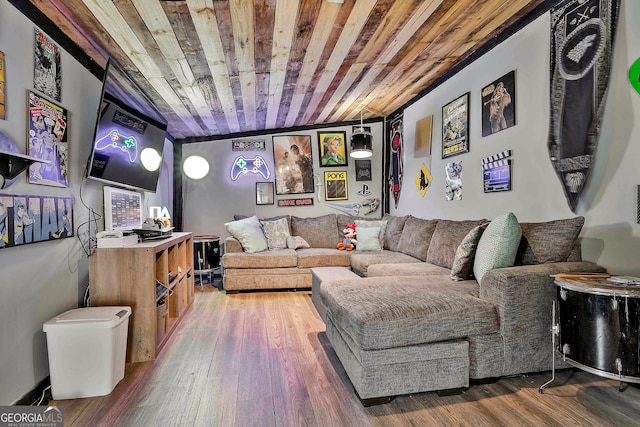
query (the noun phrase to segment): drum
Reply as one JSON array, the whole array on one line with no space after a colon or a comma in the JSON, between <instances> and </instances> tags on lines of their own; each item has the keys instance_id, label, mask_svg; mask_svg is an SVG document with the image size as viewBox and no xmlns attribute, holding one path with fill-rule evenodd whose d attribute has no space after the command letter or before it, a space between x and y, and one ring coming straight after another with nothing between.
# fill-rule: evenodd
<instances>
[{"instance_id":1,"label":"drum","mask_svg":"<svg viewBox=\"0 0 640 427\"><path fill-rule=\"evenodd\" d=\"M558 284L558 302L559 350L563 353L570 364L584 370L607 378L636 383L640 382L639 337L640 289L627 286L608 285L604 286L596 286L581 282L594 282L573 280Z\"/></svg>"},{"instance_id":2,"label":"drum","mask_svg":"<svg viewBox=\"0 0 640 427\"><path fill-rule=\"evenodd\" d=\"M210 236L194 236L194 268L196 273L206 273L220 266L220 256L219 237L212 235Z\"/></svg>"}]
</instances>

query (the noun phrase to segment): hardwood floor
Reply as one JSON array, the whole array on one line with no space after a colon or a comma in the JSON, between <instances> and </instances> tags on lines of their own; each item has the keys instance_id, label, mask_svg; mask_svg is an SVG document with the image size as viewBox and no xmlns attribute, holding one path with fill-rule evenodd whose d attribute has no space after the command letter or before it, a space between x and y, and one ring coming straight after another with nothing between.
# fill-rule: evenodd
<instances>
[{"instance_id":1,"label":"hardwood floor","mask_svg":"<svg viewBox=\"0 0 640 427\"><path fill-rule=\"evenodd\" d=\"M109 396L49 402L64 408L65 426L395 426L571 426L575 425L602 426L640 425L640 389L629 385L623 393L618 391L618 382L604 379L581 371L565 370L557 372L555 381L540 395L537 388L550 378L550 372L504 378L492 384L474 385L460 395L442 397L433 392L402 396L387 404L366 408L362 407L324 333L324 325L312 305L309 292L279 292L226 295L210 285L201 290L198 286L194 304L155 361L127 365L125 377Z\"/></svg>"}]
</instances>

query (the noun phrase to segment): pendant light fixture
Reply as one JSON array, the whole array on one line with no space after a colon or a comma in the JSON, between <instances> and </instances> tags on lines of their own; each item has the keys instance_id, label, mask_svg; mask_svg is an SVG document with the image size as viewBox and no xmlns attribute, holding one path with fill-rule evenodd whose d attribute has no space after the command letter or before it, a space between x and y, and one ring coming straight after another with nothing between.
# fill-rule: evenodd
<instances>
[{"instance_id":1,"label":"pendant light fixture","mask_svg":"<svg viewBox=\"0 0 640 427\"><path fill-rule=\"evenodd\" d=\"M363 114L361 109L361 120L360 127L357 131L352 134L351 139L351 148L350 157L357 159L362 159L371 157L373 155L372 146L372 133L365 131L363 124Z\"/></svg>"}]
</instances>

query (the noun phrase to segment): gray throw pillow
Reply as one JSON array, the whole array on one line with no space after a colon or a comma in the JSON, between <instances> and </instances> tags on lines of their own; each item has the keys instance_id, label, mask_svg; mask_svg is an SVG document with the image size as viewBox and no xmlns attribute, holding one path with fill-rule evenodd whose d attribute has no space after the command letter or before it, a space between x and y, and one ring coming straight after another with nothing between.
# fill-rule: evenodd
<instances>
[{"instance_id":1,"label":"gray throw pillow","mask_svg":"<svg viewBox=\"0 0 640 427\"><path fill-rule=\"evenodd\" d=\"M428 250L426 262L446 268L452 268L456 251L459 246L469 231L480 224L488 222L487 220L446 220L440 219L433 234Z\"/></svg>"},{"instance_id":2,"label":"gray throw pillow","mask_svg":"<svg viewBox=\"0 0 640 427\"><path fill-rule=\"evenodd\" d=\"M405 222L400 240L398 244L398 251L424 261L427 259L427 254L431 240L438 221L434 219L428 220L409 216Z\"/></svg>"},{"instance_id":3,"label":"gray throw pillow","mask_svg":"<svg viewBox=\"0 0 640 427\"><path fill-rule=\"evenodd\" d=\"M473 270L473 265L476 252L477 246L482 235L488 224L488 223L475 226L465 237L457 249L455 255L451 272L451 279L460 281L469 279Z\"/></svg>"},{"instance_id":4,"label":"gray throw pillow","mask_svg":"<svg viewBox=\"0 0 640 427\"><path fill-rule=\"evenodd\" d=\"M573 250L580 232L584 224L585 218L581 216L573 218L536 223L521 223L522 233L522 239L519 246L515 262L515 265L532 265L567 261Z\"/></svg>"},{"instance_id":5,"label":"gray throw pillow","mask_svg":"<svg viewBox=\"0 0 640 427\"><path fill-rule=\"evenodd\" d=\"M335 248L342 238L342 232L338 232L336 214L328 214L323 216L304 218L295 216L291 216L291 235L302 237L308 244L312 248Z\"/></svg>"},{"instance_id":6,"label":"gray throw pillow","mask_svg":"<svg viewBox=\"0 0 640 427\"><path fill-rule=\"evenodd\" d=\"M268 245L268 249L278 249L287 248L287 239L290 235L288 219L284 217L276 220L260 220Z\"/></svg>"}]
</instances>

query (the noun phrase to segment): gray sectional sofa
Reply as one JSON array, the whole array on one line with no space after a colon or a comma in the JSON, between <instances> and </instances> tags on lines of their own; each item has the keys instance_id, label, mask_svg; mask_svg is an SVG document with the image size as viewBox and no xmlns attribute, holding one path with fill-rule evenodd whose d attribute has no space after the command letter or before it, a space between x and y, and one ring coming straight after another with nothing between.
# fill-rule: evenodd
<instances>
[{"instance_id":1,"label":"gray sectional sofa","mask_svg":"<svg viewBox=\"0 0 640 427\"><path fill-rule=\"evenodd\" d=\"M280 251L271 249L253 254L239 252L233 237L225 241L226 251L223 257L225 286L236 287L234 277L244 276L239 270L248 270L243 284L252 282L254 289L285 287L306 288L313 285L313 301L326 324L326 334L363 404L377 403L395 395L437 390L461 389L469 386L469 381L551 369L551 309L556 293L552 275L563 272L605 272L603 268L593 263L581 261L578 237L584 221L583 217L540 223L520 223L510 214L487 220L456 221L440 219L425 220L411 216L386 216L379 236L380 250L343 252L328 247L292 249L298 260L289 251L290 263L275 265ZM336 245L341 235L337 229L357 219L343 215L328 215L316 220L323 223L325 237L334 232ZM305 229L298 227L300 220L292 216L289 229L299 234L311 232L313 219L305 219ZM371 220L372 228L381 223ZM335 220L335 227L325 228ZM312 234L307 238L316 243Z\"/></svg>"}]
</instances>

